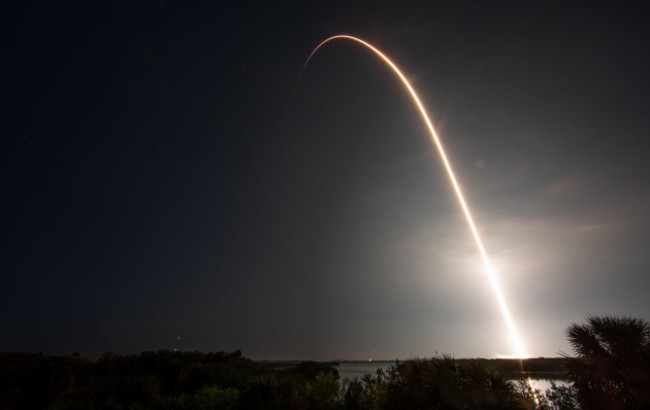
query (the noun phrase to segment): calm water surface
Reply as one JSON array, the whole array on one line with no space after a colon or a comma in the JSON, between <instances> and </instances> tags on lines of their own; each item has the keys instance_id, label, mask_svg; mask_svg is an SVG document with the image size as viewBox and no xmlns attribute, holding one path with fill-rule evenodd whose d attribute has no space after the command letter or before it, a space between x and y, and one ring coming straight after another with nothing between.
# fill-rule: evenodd
<instances>
[{"instance_id":1,"label":"calm water surface","mask_svg":"<svg viewBox=\"0 0 650 410\"><path fill-rule=\"evenodd\" d=\"M338 370L341 380L347 378L351 380L355 378L361 378L367 374L371 374L372 376L376 376L376 371L379 369L386 369L396 362L381 362L365 362L341 363L335 368Z\"/></svg>"}]
</instances>

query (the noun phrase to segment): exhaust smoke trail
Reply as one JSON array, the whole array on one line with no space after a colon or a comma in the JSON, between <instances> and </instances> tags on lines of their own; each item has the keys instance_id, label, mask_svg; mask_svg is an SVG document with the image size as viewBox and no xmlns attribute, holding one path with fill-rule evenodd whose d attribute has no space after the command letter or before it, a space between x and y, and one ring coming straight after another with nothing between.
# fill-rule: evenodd
<instances>
[{"instance_id":1,"label":"exhaust smoke trail","mask_svg":"<svg viewBox=\"0 0 650 410\"><path fill-rule=\"evenodd\" d=\"M414 89L399 69L388 57L375 47L363 40L349 35L335 35L324 40L312 51L302 68L301 74L315 53L324 45L333 40L340 39L351 40L364 46L373 52L387 64L400 79L410 94L420 113L430 133L431 138L439 153L466 219L484 263L491 286L508 329L511 342L515 357L522 359L527 356L515 327L495 273L492 268L487 254L466 202L441 142L436 133L425 109Z\"/></svg>"}]
</instances>

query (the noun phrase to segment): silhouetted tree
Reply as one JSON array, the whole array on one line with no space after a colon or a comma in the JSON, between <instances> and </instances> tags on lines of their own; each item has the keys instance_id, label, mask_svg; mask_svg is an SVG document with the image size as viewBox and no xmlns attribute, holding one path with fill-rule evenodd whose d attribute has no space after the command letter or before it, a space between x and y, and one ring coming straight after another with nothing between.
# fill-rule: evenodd
<instances>
[{"instance_id":1,"label":"silhouetted tree","mask_svg":"<svg viewBox=\"0 0 650 410\"><path fill-rule=\"evenodd\" d=\"M587 318L587 324L572 324L567 331L568 339L578 357L568 363L568 375L573 382L578 394L578 400L582 408L595 409L633 409L650 408L650 327L646 321L628 317L592 316Z\"/></svg>"}]
</instances>

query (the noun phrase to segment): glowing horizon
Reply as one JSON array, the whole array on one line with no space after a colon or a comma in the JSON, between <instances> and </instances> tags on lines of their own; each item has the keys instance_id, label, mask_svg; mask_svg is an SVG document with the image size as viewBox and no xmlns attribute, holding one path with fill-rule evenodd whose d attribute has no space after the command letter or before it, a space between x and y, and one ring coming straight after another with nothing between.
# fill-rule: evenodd
<instances>
[{"instance_id":1,"label":"glowing horizon","mask_svg":"<svg viewBox=\"0 0 650 410\"><path fill-rule=\"evenodd\" d=\"M487 275L508 329L515 358L528 358L524 349L499 284L498 280L490 262L483 244L459 185L441 142L435 130L423 105L414 89L396 65L384 54L379 50L365 41L353 36L342 34L329 37L320 43L311 53L303 66L303 71L314 54L325 44L336 39L345 39L354 41L364 46L372 51L386 63L400 79L409 92L429 130L432 141L436 147L446 169L448 175L473 236L485 266Z\"/></svg>"}]
</instances>

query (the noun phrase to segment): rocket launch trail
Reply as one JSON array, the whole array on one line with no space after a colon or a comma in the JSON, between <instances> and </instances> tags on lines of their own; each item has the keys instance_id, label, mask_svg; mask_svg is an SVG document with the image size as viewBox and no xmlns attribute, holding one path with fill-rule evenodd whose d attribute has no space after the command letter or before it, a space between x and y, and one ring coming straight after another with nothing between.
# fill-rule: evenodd
<instances>
[{"instance_id":1,"label":"rocket launch trail","mask_svg":"<svg viewBox=\"0 0 650 410\"><path fill-rule=\"evenodd\" d=\"M303 70L317 51L326 44L334 40L349 40L364 46L380 58L399 78L409 93L429 131L431 139L437 149L457 198L484 264L489 281L503 317L506 323L515 357L523 359L527 356L522 344L495 273L492 267L468 206L465 200L450 163L442 144L421 101L416 92L397 66L383 53L372 45L361 39L350 35L335 35L324 40L311 52L302 69Z\"/></svg>"}]
</instances>

